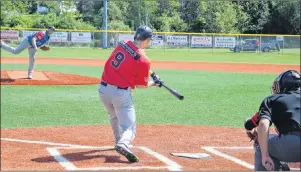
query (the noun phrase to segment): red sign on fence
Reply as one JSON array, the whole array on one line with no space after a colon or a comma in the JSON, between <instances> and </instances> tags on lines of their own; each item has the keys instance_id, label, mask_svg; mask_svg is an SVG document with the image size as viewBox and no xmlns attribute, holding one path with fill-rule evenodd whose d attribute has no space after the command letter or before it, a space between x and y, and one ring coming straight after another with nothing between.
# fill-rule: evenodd
<instances>
[{"instance_id":1,"label":"red sign on fence","mask_svg":"<svg viewBox=\"0 0 301 172\"><path fill-rule=\"evenodd\" d=\"M19 31L2 30L1 31L1 40L19 40Z\"/></svg>"}]
</instances>

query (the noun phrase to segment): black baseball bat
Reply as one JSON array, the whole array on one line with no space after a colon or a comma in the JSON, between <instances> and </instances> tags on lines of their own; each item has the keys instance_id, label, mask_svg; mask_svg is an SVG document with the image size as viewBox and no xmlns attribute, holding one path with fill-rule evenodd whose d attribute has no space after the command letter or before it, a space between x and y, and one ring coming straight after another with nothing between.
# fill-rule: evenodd
<instances>
[{"instance_id":1,"label":"black baseball bat","mask_svg":"<svg viewBox=\"0 0 301 172\"><path fill-rule=\"evenodd\" d=\"M172 94L180 100L183 100L184 98L184 96L182 95L177 91L171 88L170 88L164 84L162 82L162 86L165 88Z\"/></svg>"}]
</instances>

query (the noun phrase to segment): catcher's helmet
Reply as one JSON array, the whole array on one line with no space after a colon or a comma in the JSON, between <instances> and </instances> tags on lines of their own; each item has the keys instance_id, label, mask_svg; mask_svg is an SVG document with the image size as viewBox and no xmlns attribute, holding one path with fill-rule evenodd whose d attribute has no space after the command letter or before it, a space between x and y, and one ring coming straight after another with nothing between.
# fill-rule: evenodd
<instances>
[{"instance_id":1,"label":"catcher's helmet","mask_svg":"<svg viewBox=\"0 0 301 172\"><path fill-rule=\"evenodd\" d=\"M272 87L273 92L276 93L284 93L288 91L295 90L299 88L301 84L300 74L297 71L293 70L287 70L283 72L274 80Z\"/></svg>"},{"instance_id":2,"label":"catcher's helmet","mask_svg":"<svg viewBox=\"0 0 301 172\"><path fill-rule=\"evenodd\" d=\"M151 28L150 28L147 26L141 26L137 28L136 31L134 38L134 40L140 40L142 41L147 39L152 38L152 32Z\"/></svg>"}]
</instances>

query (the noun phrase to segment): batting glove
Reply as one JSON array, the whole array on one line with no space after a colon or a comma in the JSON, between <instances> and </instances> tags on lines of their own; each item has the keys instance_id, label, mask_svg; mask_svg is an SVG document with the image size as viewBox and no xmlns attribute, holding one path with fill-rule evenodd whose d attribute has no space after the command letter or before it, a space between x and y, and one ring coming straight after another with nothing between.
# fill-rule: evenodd
<instances>
[{"instance_id":1,"label":"batting glove","mask_svg":"<svg viewBox=\"0 0 301 172\"><path fill-rule=\"evenodd\" d=\"M159 76L155 74L155 73L154 71L151 75L152 78L156 85L159 85L157 86L162 87L162 85L164 82Z\"/></svg>"}]
</instances>

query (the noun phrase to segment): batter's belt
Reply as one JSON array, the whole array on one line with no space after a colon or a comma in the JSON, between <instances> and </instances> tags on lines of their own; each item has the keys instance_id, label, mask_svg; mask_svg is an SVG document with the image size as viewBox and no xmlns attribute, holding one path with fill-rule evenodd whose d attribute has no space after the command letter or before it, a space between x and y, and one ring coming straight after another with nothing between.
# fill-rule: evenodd
<instances>
[{"instance_id":1,"label":"batter's belt","mask_svg":"<svg viewBox=\"0 0 301 172\"><path fill-rule=\"evenodd\" d=\"M101 80L101 85L105 86L106 88L108 84L106 82L102 81ZM129 87L121 88L123 87L115 86L116 87L119 89L127 90ZM113 84L112 86L114 86Z\"/></svg>"}]
</instances>

